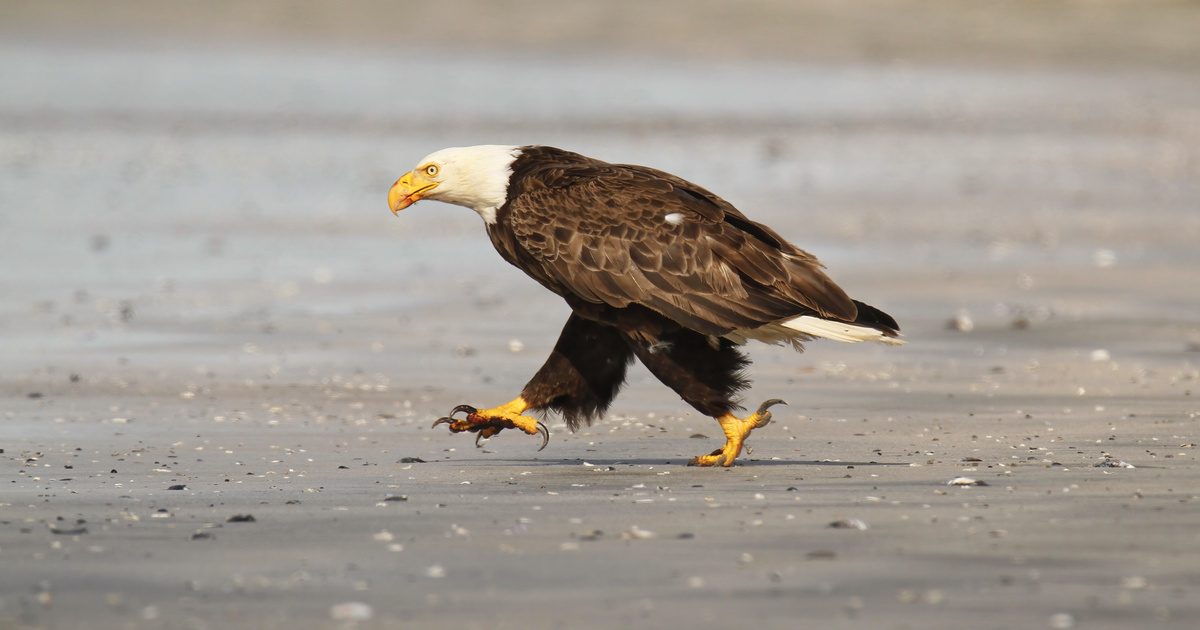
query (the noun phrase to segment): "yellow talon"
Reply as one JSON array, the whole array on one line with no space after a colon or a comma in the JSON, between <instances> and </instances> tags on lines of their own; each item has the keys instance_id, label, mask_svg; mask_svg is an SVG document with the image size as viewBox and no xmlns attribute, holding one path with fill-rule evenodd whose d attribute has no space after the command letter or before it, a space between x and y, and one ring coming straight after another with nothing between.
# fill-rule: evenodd
<instances>
[{"instance_id":1,"label":"yellow talon","mask_svg":"<svg viewBox=\"0 0 1200 630\"><path fill-rule=\"evenodd\" d=\"M460 405L454 408L448 416L440 418L433 423L433 427L448 423L450 431L454 433L468 431L477 433L476 445L479 446L479 438L489 438L506 428L514 428L519 429L531 435L542 434L543 442L539 450L544 449L549 439L549 433L545 425L533 418L522 414L530 405L520 396L508 403L489 409L477 409L469 405ZM461 411L468 413L465 419L456 419L452 416Z\"/></svg>"},{"instance_id":2,"label":"yellow talon","mask_svg":"<svg viewBox=\"0 0 1200 630\"><path fill-rule=\"evenodd\" d=\"M515 426L529 434L537 434L537 421L522 414L529 406L523 398L519 396L513 400L493 408L487 409L481 409L471 414L490 419L504 419L512 422Z\"/></svg>"},{"instance_id":3,"label":"yellow talon","mask_svg":"<svg viewBox=\"0 0 1200 630\"><path fill-rule=\"evenodd\" d=\"M761 404L756 412L744 418L739 418L730 413L726 413L716 419L727 439L725 445L709 454L696 456L688 463L692 466L718 466L730 467L741 452L745 441L754 429L761 428L770 422L772 416L768 408L776 404L786 404L783 400L773 399Z\"/></svg>"}]
</instances>

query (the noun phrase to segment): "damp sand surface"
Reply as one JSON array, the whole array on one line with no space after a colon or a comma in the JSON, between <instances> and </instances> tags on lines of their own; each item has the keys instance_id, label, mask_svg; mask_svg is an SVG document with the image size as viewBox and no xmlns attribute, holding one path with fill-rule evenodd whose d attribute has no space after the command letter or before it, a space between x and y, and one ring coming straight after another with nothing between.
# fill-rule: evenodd
<instances>
[{"instance_id":1,"label":"damp sand surface","mask_svg":"<svg viewBox=\"0 0 1200 630\"><path fill-rule=\"evenodd\" d=\"M15 40L0 45L0 267L0 626L44 628L609 627L1196 627L1200 622L1200 462L1200 311L1195 289L1200 252L1200 83L1187 68L1138 64L876 63L868 59L688 61L686 57L543 57L520 51L450 53L247 43L224 47ZM719 447L720 431L637 366L606 420L573 434L550 417L551 444L508 431L482 445L428 426L456 404L493 405L511 398L547 355L568 309L494 255L473 212L430 202L391 217L383 203L388 185L420 156L439 147L484 142L553 144L615 161L650 164L703 183L820 257L851 295L895 314L909 343L901 348L815 343L803 354L756 344L749 402L787 399L733 469L686 468L689 457ZM399 78L434 63L419 93Z\"/></svg>"}]
</instances>

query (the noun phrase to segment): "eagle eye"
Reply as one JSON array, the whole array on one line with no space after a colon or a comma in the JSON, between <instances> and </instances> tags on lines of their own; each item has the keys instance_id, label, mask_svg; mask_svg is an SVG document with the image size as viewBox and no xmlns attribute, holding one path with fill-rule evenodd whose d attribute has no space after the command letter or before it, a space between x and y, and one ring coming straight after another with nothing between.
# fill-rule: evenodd
<instances>
[{"instance_id":1,"label":"eagle eye","mask_svg":"<svg viewBox=\"0 0 1200 630\"><path fill-rule=\"evenodd\" d=\"M426 166L424 170L428 176L433 177L437 175L439 171L438 166L431 164Z\"/></svg>"}]
</instances>

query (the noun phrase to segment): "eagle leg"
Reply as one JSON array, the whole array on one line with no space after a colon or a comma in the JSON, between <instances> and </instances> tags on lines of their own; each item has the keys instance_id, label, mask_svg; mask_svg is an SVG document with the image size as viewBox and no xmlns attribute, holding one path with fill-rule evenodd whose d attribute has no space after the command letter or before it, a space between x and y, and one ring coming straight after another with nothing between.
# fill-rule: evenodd
<instances>
[{"instance_id":1,"label":"eagle leg","mask_svg":"<svg viewBox=\"0 0 1200 630\"><path fill-rule=\"evenodd\" d=\"M491 409L478 409L469 405L458 405L447 415L436 420L431 428L443 424L449 425L449 430L453 433L468 431L477 433L476 446L480 446L479 440L490 438L504 429L519 429L530 435L542 435L542 443L539 451L545 448L549 440L549 430L543 423L522 413L530 406L521 396L512 401ZM459 420L453 416L460 412L466 412L465 418Z\"/></svg>"},{"instance_id":2,"label":"eagle leg","mask_svg":"<svg viewBox=\"0 0 1200 630\"><path fill-rule=\"evenodd\" d=\"M732 466L735 460L740 453L745 441L753 430L767 425L773 419L769 408L774 405L787 403L778 399L771 399L762 403L754 413L744 418L739 418L730 412L715 418L720 425L727 439L725 445L709 454L696 456L689 462L689 466L714 466L718 465L726 467Z\"/></svg>"}]
</instances>

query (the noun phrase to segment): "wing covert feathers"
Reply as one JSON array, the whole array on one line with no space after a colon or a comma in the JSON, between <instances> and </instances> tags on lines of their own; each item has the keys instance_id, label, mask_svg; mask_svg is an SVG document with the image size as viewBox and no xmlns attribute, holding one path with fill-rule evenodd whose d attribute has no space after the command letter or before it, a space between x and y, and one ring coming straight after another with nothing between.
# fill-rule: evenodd
<instances>
[{"instance_id":1,"label":"wing covert feathers","mask_svg":"<svg viewBox=\"0 0 1200 630\"><path fill-rule=\"evenodd\" d=\"M589 302L621 308L637 303L698 332L718 336L780 323L794 334L848 340L895 336L895 322L882 312L854 301L826 275L816 258L790 244L771 229L746 218L723 199L678 177L645 167L611 164L548 147L526 147L514 165L508 201L499 211L500 229L509 228L514 249L505 256L551 290ZM508 236L492 233L492 239L501 250Z\"/></svg>"}]
</instances>

